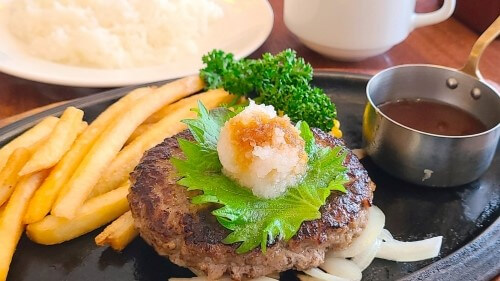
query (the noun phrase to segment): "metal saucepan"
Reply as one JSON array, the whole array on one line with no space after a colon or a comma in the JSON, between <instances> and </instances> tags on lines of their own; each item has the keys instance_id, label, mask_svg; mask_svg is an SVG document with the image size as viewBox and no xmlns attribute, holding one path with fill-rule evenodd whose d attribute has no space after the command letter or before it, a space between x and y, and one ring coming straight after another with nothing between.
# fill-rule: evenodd
<instances>
[{"instance_id":1,"label":"metal saucepan","mask_svg":"<svg viewBox=\"0 0 500 281\"><path fill-rule=\"evenodd\" d=\"M363 120L363 142L367 153L377 165L396 177L420 185L441 187L462 185L479 178L488 168L495 154L500 135L500 97L498 92L482 80L478 67L479 60L484 50L500 33L500 16L480 37L474 45L466 65L460 70L434 65L403 65L390 68L379 73L370 80L367 86L368 103L365 109ZM462 136L444 136L427 133L407 127L396 122L381 112L377 107L385 102L403 99L416 99L414 98L432 99L456 106L472 114L487 126L487 130L478 134Z\"/></svg>"}]
</instances>

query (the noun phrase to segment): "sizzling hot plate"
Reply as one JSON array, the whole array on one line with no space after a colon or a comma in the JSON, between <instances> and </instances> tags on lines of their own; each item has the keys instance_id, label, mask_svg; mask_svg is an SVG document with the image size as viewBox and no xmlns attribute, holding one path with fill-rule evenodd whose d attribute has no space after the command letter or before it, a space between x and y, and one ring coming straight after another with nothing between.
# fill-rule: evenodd
<instances>
[{"instance_id":1,"label":"sizzling hot plate","mask_svg":"<svg viewBox=\"0 0 500 281\"><path fill-rule=\"evenodd\" d=\"M419 262L399 263L377 259L363 273L363 280L392 280L400 278L404 280L489 280L500 273L500 157L497 153L489 170L481 179L464 186L445 189L435 189L411 185L394 178L380 170L368 158L362 161L377 186L374 201L386 214L386 227L397 239L409 241L442 235L444 239L440 257ZM165 280L169 277L193 277L189 270L175 266L166 259L159 256L139 237L121 253L94 245L94 238L102 228L74 240L56 246L44 246L33 243L24 236L19 244L11 265L8 280L70 280L75 281L114 280ZM365 88L369 76L330 72L316 72L314 83L325 90L336 103L342 130L349 147L358 149L361 145L361 130L362 116L365 103ZM118 98L130 91L132 86L86 97L70 103L85 111L85 118L88 122ZM61 114L67 104L31 116L0 129L0 145L4 144L46 116ZM294 275L289 272L282 275L282 280L295 280Z\"/></svg>"}]
</instances>

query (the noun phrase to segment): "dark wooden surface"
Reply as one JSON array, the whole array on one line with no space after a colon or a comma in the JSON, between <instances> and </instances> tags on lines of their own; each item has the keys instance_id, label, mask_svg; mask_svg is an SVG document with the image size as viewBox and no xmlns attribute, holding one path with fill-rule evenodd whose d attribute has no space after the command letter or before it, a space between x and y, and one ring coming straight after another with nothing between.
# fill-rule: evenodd
<instances>
[{"instance_id":1,"label":"dark wooden surface","mask_svg":"<svg viewBox=\"0 0 500 281\"><path fill-rule=\"evenodd\" d=\"M263 45L251 57L257 57L266 52L278 52L286 48L293 48L316 68L359 73L373 74L382 69L395 65L410 63L426 63L442 65L456 68L463 65L474 42L478 35L460 22L453 18L439 24L418 29L412 32L406 40L393 48L385 54L355 63L338 62L324 57L308 49L298 41L296 37L287 30L282 19L283 0L270 0L274 10L275 16L274 28L270 36ZM93 88L78 88L44 84L23 79L0 73L0 120L41 106L98 92L104 90ZM486 51L481 62L481 70L486 78L496 83L497 88L500 81L500 40L496 40ZM434 10L438 6L439 0L418 0L417 5L417 11L422 12Z\"/></svg>"}]
</instances>

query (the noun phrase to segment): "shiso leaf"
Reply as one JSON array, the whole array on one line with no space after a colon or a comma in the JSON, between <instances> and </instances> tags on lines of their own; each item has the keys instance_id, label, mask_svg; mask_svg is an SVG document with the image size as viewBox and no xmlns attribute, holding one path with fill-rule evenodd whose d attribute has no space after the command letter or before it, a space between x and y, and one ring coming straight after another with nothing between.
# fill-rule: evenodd
<instances>
[{"instance_id":1,"label":"shiso leaf","mask_svg":"<svg viewBox=\"0 0 500 281\"><path fill-rule=\"evenodd\" d=\"M307 173L299 184L290 188L281 196L271 199L265 199L255 196L249 189L242 186L222 173L222 166L218 157L216 147L220 131L225 122L236 114L227 108L208 111L201 103L198 111L198 119L185 121L195 138L195 142L179 139L179 145L186 159L171 158L171 162L181 178L178 182L189 190L199 190L203 193L192 198L192 204L199 204L215 203L221 206L212 212L222 226L232 231L222 242L230 244L240 243L236 253L245 253L260 246L262 252L266 252L267 246L281 239L287 241L295 235L303 222L317 219L321 217L320 208L325 202L332 190L347 192L343 186L347 182L346 169L343 164L347 152L340 147L324 148L317 146L314 140L314 136L306 122L299 122L297 126L306 144L307 153L314 157L309 157Z\"/></svg>"},{"instance_id":2,"label":"shiso leaf","mask_svg":"<svg viewBox=\"0 0 500 281\"><path fill-rule=\"evenodd\" d=\"M299 121L296 125L300 133L300 135L303 139L305 143L305 150L309 158L313 158L317 151L317 147L315 141L314 135L306 122L302 121Z\"/></svg>"},{"instance_id":3,"label":"shiso leaf","mask_svg":"<svg viewBox=\"0 0 500 281\"><path fill-rule=\"evenodd\" d=\"M209 171L217 172L221 170L222 166L218 157L217 150L208 149L203 146L199 143L191 142L184 139L178 139L179 146L183 152L185 157L189 159L197 159L197 161L185 161L185 163L189 164L189 169L202 169L208 172Z\"/></svg>"},{"instance_id":4,"label":"shiso leaf","mask_svg":"<svg viewBox=\"0 0 500 281\"><path fill-rule=\"evenodd\" d=\"M328 187L329 189L333 191L334 190L340 191L344 193L348 192L347 191L344 185L349 181L349 178L344 174L338 174L333 180L329 182Z\"/></svg>"},{"instance_id":5,"label":"shiso leaf","mask_svg":"<svg viewBox=\"0 0 500 281\"><path fill-rule=\"evenodd\" d=\"M217 140L220 133L220 130L226 121L235 116L235 113L228 108L222 107L217 108L213 110L209 113L206 107L198 100L198 109L193 109L198 114L198 119L186 119L181 121L188 125L188 127L197 142L203 146L208 149L216 150L217 144Z\"/></svg>"}]
</instances>

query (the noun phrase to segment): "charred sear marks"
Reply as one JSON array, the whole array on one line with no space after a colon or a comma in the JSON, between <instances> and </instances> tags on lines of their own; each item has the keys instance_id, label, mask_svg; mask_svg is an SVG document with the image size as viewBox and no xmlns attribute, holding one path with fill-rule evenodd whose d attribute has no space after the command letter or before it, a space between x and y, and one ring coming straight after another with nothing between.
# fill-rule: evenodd
<instances>
[{"instance_id":1,"label":"charred sear marks","mask_svg":"<svg viewBox=\"0 0 500 281\"><path fill-rule=\"evenodd\" d=\"M346 194L334 191L320 210L322 215L320 219L304 222L296 235L288 242L278 241L269 247L264 255L259 248L244 254L235 254L236 245L227 245L221 242L230 232L221 226L210 212L218 206L212 205L191 205L190 198L196 194L188 191L184 187L177 184L178 179L175 170L168 160L172 157L183 157L177 142L178 138L193 140L189 131L184 131L149 150L131 175L132 184L131 191L128 197L136 225L141 235L159 254L167 257L174 263L204 271L210 278L215 279L225 274L229 274L235 279L251 278L289 269L301 270L317 266L323 262L325 252L330 249L345 248L362 229L366 222L366 212L371 203L375 186L371 181L366 171L353 153L349 152L344 163L347 167L350 180L346 187L348 191ZM313 129L317 143L322 146L341 146L347 149L343 141L323 132L318 129Z\"/></svg>"}]
</instances>

